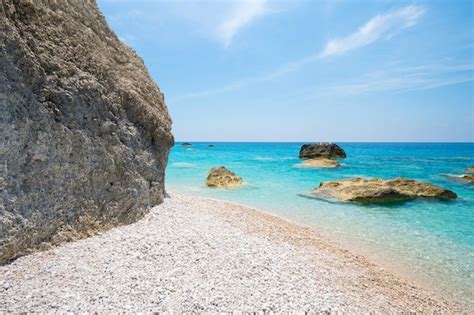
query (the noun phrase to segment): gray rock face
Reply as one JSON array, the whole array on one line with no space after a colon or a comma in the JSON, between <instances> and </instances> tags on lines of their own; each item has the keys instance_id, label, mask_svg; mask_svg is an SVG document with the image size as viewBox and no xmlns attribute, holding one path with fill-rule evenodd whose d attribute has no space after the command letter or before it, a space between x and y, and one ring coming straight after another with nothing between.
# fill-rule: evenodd
<instances>
[{"instance_id":1,"label":"gray rock face","mask_svg":"<svg viewBox=\"0 0 474 315\"><path fill-rule=\"evenodd\" d=\"M324 158L331 159L346 158L346 153L341 147L336 144L332 143L313 143L311 144L305 144L301 147L299 155L300 158L307 158L311 159L318 158Z\"/></svg>"},{"instance_id":2,"label":"gray rock face","mask_svg":"<svg viewBox=\"0 0 474 315\"><path fill-rule=\"evenodd\" d=\"M338 181L322 182L313 192L314 195L328 199L335 199L344 202L377 203L397 202L410 200L420 198L446 200L456 199L457 195L453 191L447 190L431 184L404 178L398 178L389 180L385 180L376 178L372 179L352 178Z\"/></svg>"},{"instance_id":3,"label":"gray rock face","mask_svg":"<svg viewBox=\"0 0 474 315\"><path fill-rule=\"evenodd\" d=\"M148 208L163 201L164 189L164 175L169 149L174 142L171 132L171 122L162 94L148 73L141 59L110 30L94 1L86 0L68 1L64 0L54 1L43 0L27 1L2 0L0 7L0 209L0 263L4 263L20 255L61 242L88 236L100 230L135 221L145 214Z\"/></svg>"}]
</instances>

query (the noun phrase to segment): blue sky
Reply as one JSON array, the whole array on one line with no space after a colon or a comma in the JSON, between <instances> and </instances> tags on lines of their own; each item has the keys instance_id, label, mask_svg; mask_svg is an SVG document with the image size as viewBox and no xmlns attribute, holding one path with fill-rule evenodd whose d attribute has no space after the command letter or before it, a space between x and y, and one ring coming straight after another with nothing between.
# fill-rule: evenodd
<instances>
[{"instance_id":1,"label":"blue sky","mask_svg":"<svg viewBox=\"0 0 474 315\"><path fill-rule=\"evenodd\" d=\"M468 141L474 141L474 38L473 5L471 0L441 1L340 1L279 1L261 0L245 1L97 0L111 28L143 58L151 74L162 90L173 120L173 132L177 141Z\"/></svg>"}]
</instances>

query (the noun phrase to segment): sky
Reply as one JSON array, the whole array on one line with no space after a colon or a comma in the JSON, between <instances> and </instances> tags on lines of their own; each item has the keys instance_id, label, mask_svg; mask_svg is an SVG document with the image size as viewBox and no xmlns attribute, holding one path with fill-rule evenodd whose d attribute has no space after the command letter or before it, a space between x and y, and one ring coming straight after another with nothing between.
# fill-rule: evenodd
<instances>
[{"instance_id":1,"label":"sky","mask_svg":"<svg viewBox=\"0 0 474 315\"><path fill-rule=\"evenodd\" d=\"M417 142L474 142L474 13L472 0L393 1L387 0L360 1L356 0L305 1L237 0L220 1L176 0L98 0L98 4L110 26L121 40L134 49L143 59L151 75L165 95L165 100L173 120L173 133L177 141L262 141Z\"/></svg>"}]
</instances>

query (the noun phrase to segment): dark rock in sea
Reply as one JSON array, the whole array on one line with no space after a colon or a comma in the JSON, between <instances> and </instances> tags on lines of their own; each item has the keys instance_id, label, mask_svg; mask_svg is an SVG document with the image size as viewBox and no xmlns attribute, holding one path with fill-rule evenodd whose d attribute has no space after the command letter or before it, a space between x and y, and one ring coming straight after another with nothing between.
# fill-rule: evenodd
<instances>
[{"instance_id":1,"label":"dark rock in sea","mask_svg":"<svg viewBox=\"0 0 474 315\"><path fill-rule=\"evenodd\" d=\"M341 147L336 144L332 143L313 143L311 144L304 144L301 148L299 154L299 158L307 158L311 159L316 158L324 158L331 159L346 158L346 153Z\"/></svg>"},{"instance_id":2,"label":"dark rock in sea","mask_svg":"<svg viewBox=\"0 0 474 315\"><path fill-rule=\"evenodd\" d=\"M86 237L98 231L138 220L153 206L162 202L164 197L164 174L169 151L174 142L171 132L171 121L162 94L147 71L142 60L111 31L94 1L56 1L42 0L28 1L2 0L0 7L0 66L0 128L1 132L0 153L0 264L22 255L66 241Z\"/></svg>"},{"instance_id":3,"label":"dark rock in sea","mask_svg":"<svg viewBox=\"0 0 474 315\"><path fill-rule=\"evenodd\" d=\"M192 144L190 143L184 142L186 143L182 143L181 146L192 146Z\"/></svg>"},{"instance_id":4,"label":"dark rock in sea","mask_svg":"<svg viewBox=\"0 0 474 315\"><path fill-rule=\"evenodd\" d=\"M214 147L214 145L213 144L209 144L208 147Z\"/></svg>"},{"instance_id":5,"label":"dark rock in sea","mask_svg":"<svg viewBox=\"0 0 474 315\"><path fill-rule=\"evenodd\" d=\"M223 166L219 166L221 167L216 167L211 169L206 180L206 186L216 188L233 188L238 187L243 185L243 181L241 177L238 176L234 173Z\"/></svg>"},{"instance_id":6,"label":"dark rock in sea","mask_svg":"<svg viewBox=\"0 0 474 315\"><path fill-rule=\"evenodd\" d=\"M405 201L420 198L446 200L456 199L457 195L452 191L441 188L434 185L403 178L398 178L389 180L377 179L371 179L354 178L336 181L323 182L311 193L319 197L347 202L372 203L384 203Z\"/></svg>"}]
</instances>

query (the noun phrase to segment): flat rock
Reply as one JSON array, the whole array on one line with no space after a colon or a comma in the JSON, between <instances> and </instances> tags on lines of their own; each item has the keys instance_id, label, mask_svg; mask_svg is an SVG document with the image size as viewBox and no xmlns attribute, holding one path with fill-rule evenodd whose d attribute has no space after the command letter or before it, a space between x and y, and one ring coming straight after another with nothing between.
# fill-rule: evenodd
<instances>
[{"instance_id":1,"label":"flat rock","mask_svg":"<svg viewBox=\"0 0 474 315\"><path fill-rule=\"evenodd\" d=\"M319 186L311 193L322 198L337 200L344 202L377 203L381 203L405 201L420 198L447 200L456 199L457 195L452 191L443 189L434 185L409 179L401 178L386 180L376 178L372 179L353 178L344 180L325 182L321 182Z\"/></svg>"},{"instance_id":2,"label":"flat rock","mask_svg":"<svg viewBox=\"0 0 474 315\"><path fill-rule=\"evenodd\" d=\"M299 154L299 158L306 158L310 159L317 158L324 158L331 159L346 158L346 153L341 147L336 144L332 143L312 143L310 144L304 144L301 148Z\"/></svg>"},{"instance_id":3,"label":"flat rock","mask_svg":"<svg viewBox=\"0 0 474 315\"><path fill-rule=\"evenodd\" d=\"M299 167L310 168L336 168L341 166L339 162L331 159L323 158L314 158L316 159L312 159L304 160L302 163L298 165Z\"/></svg>"},{"instance_id":4,"label":"flat rock","mask_svg":"<svg viewBox=\"0 0 474 315\"><path fill-rule=\"evenodd\" d=\"M164 175L169 150L174 142L171 132L171 122L163 95L149 74L141 58L115 35L108 26L95 1L54 1L44 0L26 1L2 0L0 7L0 126L1 133L0 150L0 263L8 262L16 257L66 241L82 238L118 225L134 222L145 215L151 207L162 202L164 195Z\"/></svg>"},{"instance_id":5,"label":"flat rock","mask_svg":"<svg viewBox=\"0 0 474 315\"><path fill-rule=\"evenodd\" d=\"M474 166L471 166L466 169L468 172L474 172Z\"/></svg>"},{"instance_id":6,"label":"flat rock","mask_svg":"<svg viewBox=\"0 0 474 315\"><path fill-rule=\"evenodd\" d=\"M474 183L474 174L464 174L460 176L461 179L469 183Z\"/></svg>"},{"instance_id":7,"label":"flat rock","mask_svg":"<svg viewBox=\"0 0 474 315\"><path fill-rule=\"evenodd\" d=\"M236 174L225 167L221 166L217 167L211 169L206 180L206 186L216 188L232 188L239 187L243 185L243 181L241 177L237 176Z\"/></svg>"}]
</instances>

